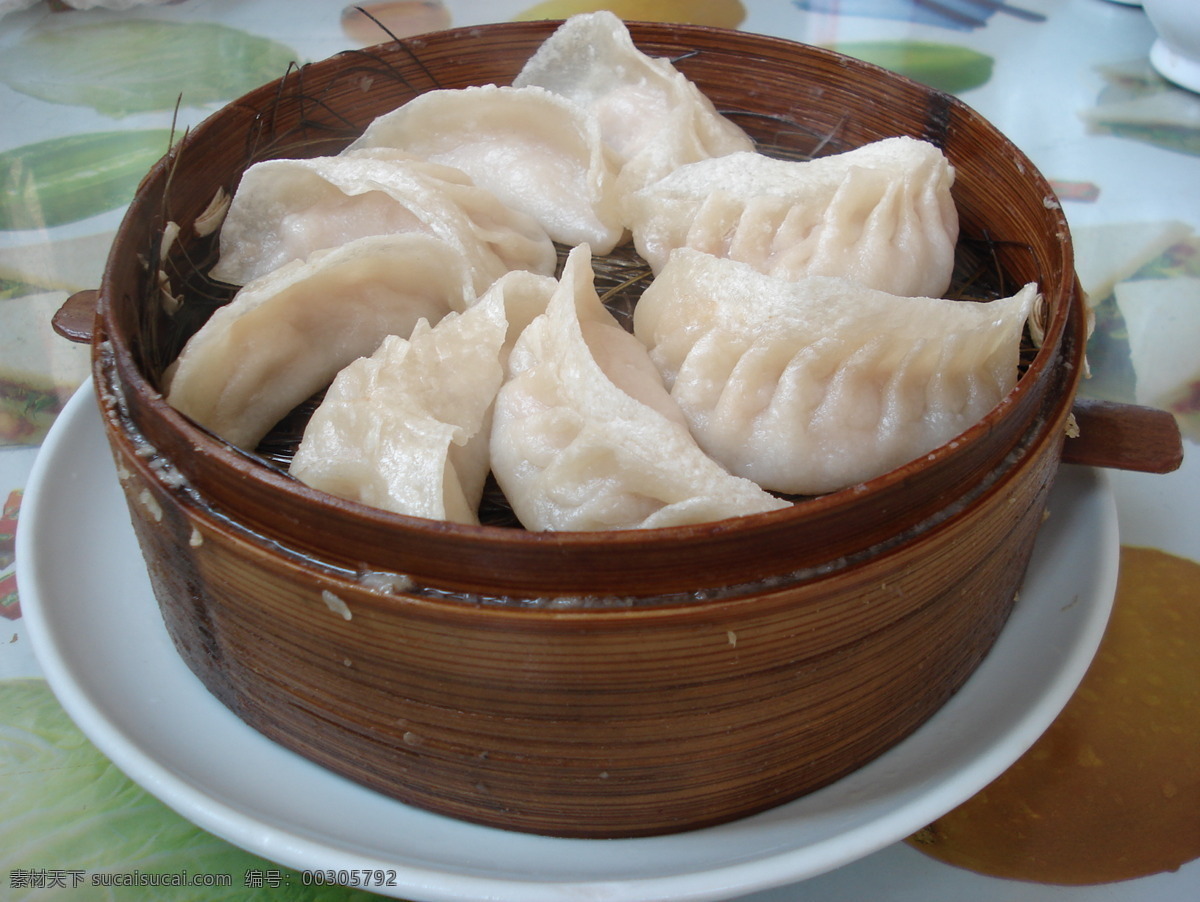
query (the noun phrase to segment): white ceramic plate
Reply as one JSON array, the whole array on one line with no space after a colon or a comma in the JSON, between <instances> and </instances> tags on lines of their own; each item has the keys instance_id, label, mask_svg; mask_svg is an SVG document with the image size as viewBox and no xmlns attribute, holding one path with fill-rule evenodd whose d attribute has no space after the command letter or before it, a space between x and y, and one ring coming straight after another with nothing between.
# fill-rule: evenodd
<instances>
[{"instance_id":1,"label":"white ceramic plate","mask_svg":"<svg viewBox=\"0 0 1200 902\"><path fill-rule=\"evenodd\" d=\"M304 870L384 871L395 882L371 890L421 901L563 902L567 900L716 900L792 883L846 864L901 839L968 798L1007 768L1053 720L1082 678L1106 625L1115 588L1118 548L1115 507L1105 478L1090 469L1063 467L1019 602L993 651L963 689L914 735L853 775L795 802L727 825L671 836L625 840L565 840L513 833L463 823L399 804L311 764L253 731L210 696L177 656L160 618L127 515L89 384L82 387L51 431L35 466L22 507L17 556L24 617L43 670L65 708L94 743L141 786L205 829L282 865Z\"/></svg>"}]
</instances>

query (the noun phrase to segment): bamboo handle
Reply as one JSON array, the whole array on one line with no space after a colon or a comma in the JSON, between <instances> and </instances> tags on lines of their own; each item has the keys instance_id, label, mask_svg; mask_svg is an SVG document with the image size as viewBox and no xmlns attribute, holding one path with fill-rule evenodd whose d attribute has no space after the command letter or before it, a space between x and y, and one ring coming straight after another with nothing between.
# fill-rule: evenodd
<instances>
[{"instance_id":1,"label":"bamboo handle","mask_svg":"<svg viewBox=\"0 0 1200 902\"><path fill-rule=\"evenodd\" d=\"M87 289L72 294L52 317L51 324L55 332L62 337L77 343L91 344L99 294L97 289Z\"/></svg>"},{"instance_id":2,"label":"bamboo handle","mask_svg":"<svg viewBox=\"0 0 1200 902\"><path fill-rule=\"evenodd\" d=\"M1161 474L1176 470L1182 463L1183 453L1182 438L1175 417L1167 411L1143 406L1076 398L1072 410L1079 432L1078 437L1068 437L1064 443L1062 462L1067 463Z\"/></svg>"}]
</instances>

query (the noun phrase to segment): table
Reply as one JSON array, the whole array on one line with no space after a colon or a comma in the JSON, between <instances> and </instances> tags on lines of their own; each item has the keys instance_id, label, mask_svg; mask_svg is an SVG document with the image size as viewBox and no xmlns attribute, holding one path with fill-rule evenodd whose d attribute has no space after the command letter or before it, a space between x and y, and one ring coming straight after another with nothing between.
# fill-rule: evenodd
<instances>
[{"instance_id":1,"label":"table","mask_svg":"<svg viewBox=\"0 0 1200 902\"><path fill-rule=\"evenodd\" d=\"M137 176L161 153L163 135L198 122L237 94L279 75L290 60L313 61L374 39L368 22L345 25L341 0L297 4L281 0L179 0L118 10L67 11L61 3L0 2L0 160L71 164L99 151L101 160L126 159L128 171L100 173L108 190L66 198L60 187L0 204L0 498L6 499L0 529L0 764L0 873L6 898L144 898L138 888L97 889L89 884L92 873L185 872L193 885L234 874L230 898L365 898L368 894L296 879L296 871L215 838L171 811L111 766L74 727L47 689L22 616L13 547L24 489L44 435L87 372L87 350L51 334L48 319L72 291L98 286L105 254ZM1200 561L1200 532L1194 512L1200 503L1200 358L1194 351L1200 332L1200 97L1162 80L1147 63L1154 32L1140 7L1113 0L828 0L631 3L614 5L627 18L661 16L732 26L843 50L890 66L956 94L998 126L1054 184L1072 228L1081 280L1098 317L1089 353L1093 374L1082 390L1093 397L1174 407L1186 441L1184 465L1169 476L1111 472L1123 545L1153 547L1190 562ZM1182 900L1200 897L1200 863L1131 881L1074 888L986 877L940 863L900 843L797 885L759 890L743 902L890 900ZM532 8L528 0L438 0L384 5L397 36L436 28L509 20ZM91 29L91 38L67 51L41 36L66 27ZM212 888L157 889L156 899L214 898ZM544 4L547 16L571 13L587 4ZM1200 602L1199 569L1181 591ZM190 26L185 43L172 44L181 25ZM209 60L190 71L192 54Z\"/></svg>"}]
</instances>

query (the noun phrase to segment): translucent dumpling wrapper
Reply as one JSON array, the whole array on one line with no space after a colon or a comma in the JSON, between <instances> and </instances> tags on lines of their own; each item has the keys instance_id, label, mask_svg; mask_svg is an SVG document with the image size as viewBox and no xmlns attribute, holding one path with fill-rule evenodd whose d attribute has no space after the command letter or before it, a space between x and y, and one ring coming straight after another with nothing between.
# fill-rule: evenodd
<instances>
[{"instance_id":1,"label":"translucent dumpling wrapper","mask_svg":"<svg viewBox=\"0 0 1200 902\"><path fill-rule=\"evenodd\" d=\"M609 253L627 235L619 214L615 168L593 117L574 103L541 88L485 85L426 92L373 121L348 150L377 147L392 148L461 170L508 206L534 218L554 240L570 246L586 242L599 253Z\"/></svg>"},{"instance_id":2,"label":"translucent dumpling wrapper","mask_svg":"<svg viewBox=\"0 0 1200 902\"><path fill-rule=\"evenodd\" d=\"M449 312L466 310L475 300L470 269L455 248L422 232L368 237L329 250L316 252L307 260L288 263L243 287L228 304L218 309L192 337L165 374L168 403L234 445L250 450L293 408L327 386L335 374L354 359L372 353L389 333L407 336L421 319L436 323Z\"/></svg>"},{"instance_id":3,"label":"translucent dumpling wrapper","mask_svg":"<svg viewBox=\"0 0 1200 902\"><path fill-rule=\"evenodd\" d=\"M772 496L749 481L730 475L705 455L695 443L675 402L669 397L643 346L614 320L595 292L588 248L573 250L545 313L534 320L519 337L509 359L508 378L497 397L491 443L492 471L521 523L531 530L598 530L662 527L712 521L787 507L788 503Z\"/></svg>"},{"instance_id":4,"label":"translucent dumpling wrapper","mask_svg":"<svg viewBox=\"0 0 1200 902\"><path fill-rule=\"evenodd\" d=\"M533 219L507 206L459 170L391 150L381 149L308 159L282 159L257 162L246 171L234 195L220 233L220 257L211 274L214 278L240 286L290 261L370 235L421 232L441 239L458 251L472 268L475 291L480 294L505 272L518 269L553 275L557 262L552 240Z\"/></svg>"},{"instance_id":5,"label":"translucent dumpling wrapper","mask_svg":"<svg viewBox=\"0 0 1200 902\"><path fill-rule=\"evenodd\" d=\"M290 467L291 474L308 485L346 499L401 514L477 525L478 510L489 468L489 445L493 404L504 375L504 366L514 339L533 318L542 312L557 283L553 278L514 271L499 279L476 304L461 314L452 312L432 327L425 321L419 322L408 339L389 335L373 355L356 360L340 371L310 419Z\"/></svg>"},{"instance_id":6,"label":"translucent dumpling wrapper","mask_svg":"<svg viewBox=\"0 0 1200 902\"><path fill-rule=\"evenodd\" d=\"M618 185L623 202L633 192L686 163L754 148L753 140L734 123L720 114L708 97L667 59L648 56L636 47L622 19L608 11L575 15L565 21L535 52L514 80L514 85L544 87L590 110L599 122L602 138L615 155L620 171Z\"/></svg>"},{"instance_id":7,"label":"translucent dumpling wrapper","mask_svg":"<svg viewBox=\"0 0 1200 902\"><path fill-rule=\"evenodd\" d=\"M1039 295L1035 284L1028 284L1012 297L984 303L889 295L842 279L818 276L791 282L761 274L748 265L685 248L676 251L640 299L634 315L635 333L645 344L701 447L729 470L776 492L807 495L826 493L869 480L947 443L987 415L1016 384L1023 327Z\"/></svg>"},{"instance_id":8,"label":"translucent dumpling wrapper","mask_svg":"<svg viewBox=\"0 0 1200 902\"><path fill-rule=\"evenodd\" d=\"M636 248L657 273L675 248L687 247L747 263L764 273L792 279L813 275L847 278L872 288L900 295L941 297L951 284L959 219L951 192L955 171L938 147L911 137L884 139L845 153L806 161L779 160L760 154L736 154L689 164L637 193L630 202L630 224Z\"/></svg>"}]
</instances>

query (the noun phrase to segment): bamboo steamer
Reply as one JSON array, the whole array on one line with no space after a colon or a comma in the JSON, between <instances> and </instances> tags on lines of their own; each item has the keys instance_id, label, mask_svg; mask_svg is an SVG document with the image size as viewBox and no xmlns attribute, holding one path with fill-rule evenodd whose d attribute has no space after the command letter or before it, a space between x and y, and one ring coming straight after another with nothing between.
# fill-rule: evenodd
<instances>
[{"instance_id":1,"label":"bamboo steamer","mask_svg":"<svg viewBox=\"0 0 1200 902\"><path fill-rule=\"evenodd\" d=\"M187 136L144 180L115 241L102 283L93 335L95 385L132 519L168 630L186 662L214 695L252 726L289 749L406 803L501 828L564 836L621 837L681 831L734 819L797 798L858 768L914 731L958 689L992 646L1018 591L1057 468L1083 358L1084 318L1066 223L1047 182L1013 145L960 101L868 64L789 41L702 27L631 23L630 31L645 53L678 58L677 66L758 140L812 154L906 133L941 145L956 168L962 267L989 265L1000 292L1037 280L1045 296L1045 339L1029 358L1016 388L981 423L928 455L864 484L774 512L698 526L624 532L537 534L495 525L468 527L388 514L324 495L198 428L167 405L158 389L162 369L210 309L204 273L215 241L194 228L219 188L232 193L242 170L256 159L337 152L376 116L429 88L508 82L556 24L542 21L453 30L345 54L300 69L222 109ZM159 303L159 268L185 303L173 317ZM159 261L162 229L179 223L181 235Z\"/></svg>"}]
</instances>

